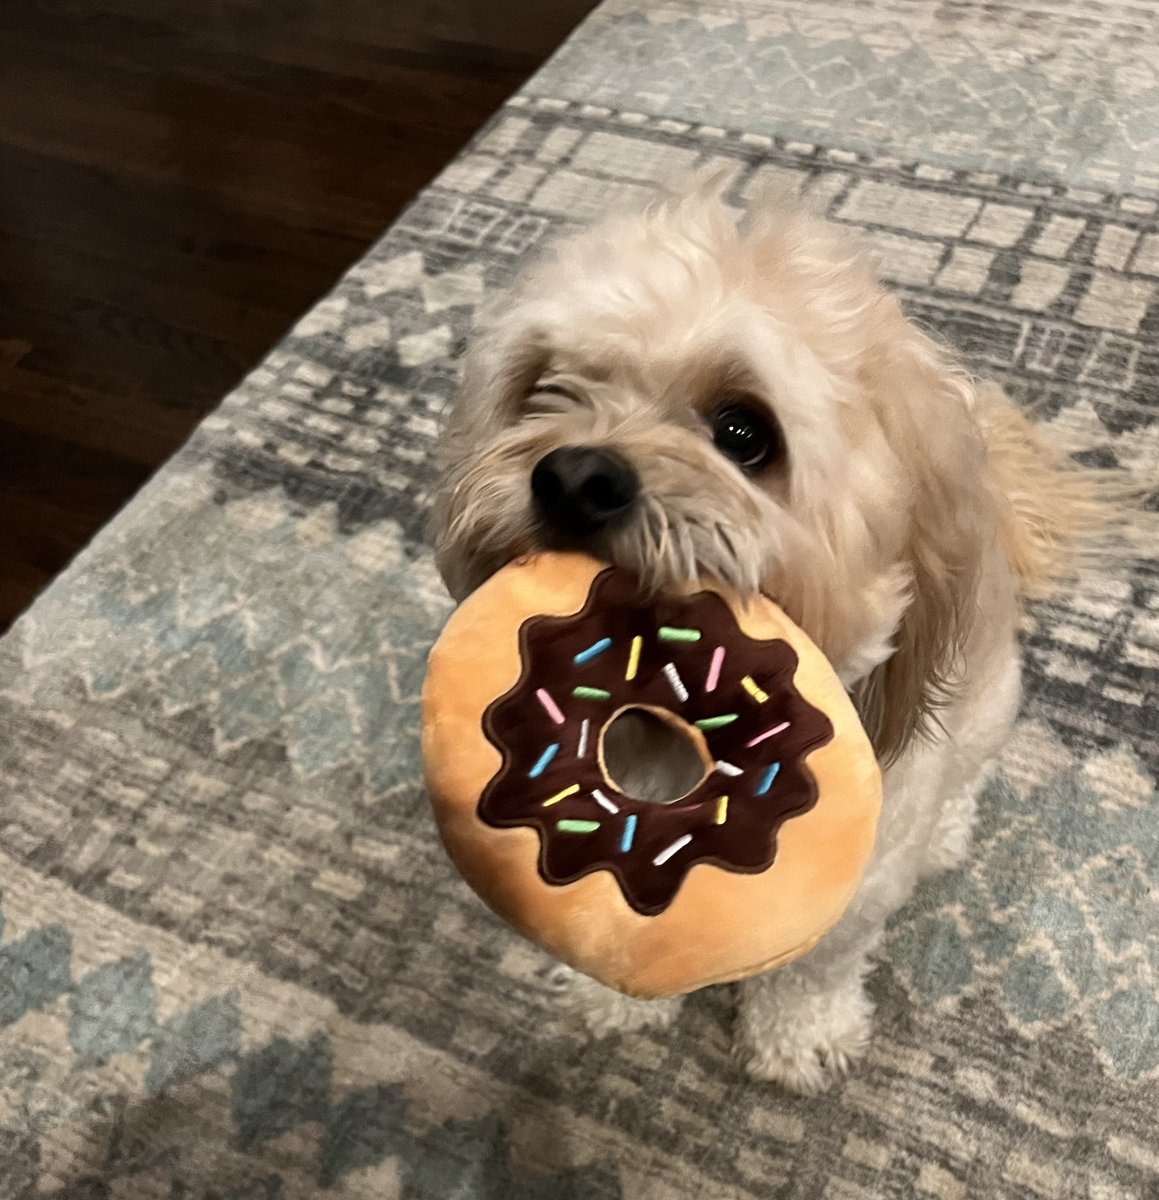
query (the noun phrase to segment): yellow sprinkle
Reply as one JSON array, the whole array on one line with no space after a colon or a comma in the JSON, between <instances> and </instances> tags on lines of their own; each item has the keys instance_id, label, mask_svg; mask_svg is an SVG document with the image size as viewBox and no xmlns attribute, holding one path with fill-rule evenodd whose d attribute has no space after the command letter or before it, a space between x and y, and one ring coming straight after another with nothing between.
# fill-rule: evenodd
<instances>
[{"instance_id":1,"label":"yellow sprinkle","mask_svg":"<svg viewBox=\"0 0 1159 1200\"><path fill-rule=\"evenodd\" d=\"M769 698L768 694L758 686L751 676L746 675L742 680L742 685L749 694L760 704L767 702Z\"/></svg>"},{"instance_id":2,"label":"yellow sprinkle","mask_svg":"<svg viewBox=\"0 0 1159 1200\"><path fill-rule=\"evenodd\" d=\"M718 825L722 825L726 822L729 797L723 794L718 800L714 822Z\"/></svg>"},{"instance_id":3,"label":"yellow sprinkle","mask_svg":"<svg viewBox=\"0 0 1159 1200\"><path fill-rule=\"evenodd\" d=\"M625 680L630 681L634 680L636 676L638 668L641 649L643 640L642 636L635 636L632 640Z\"/></svg>"},{"instance_id":4,"label":"yellow sprinkle","mask_svg":"<svg viewBox=\"0 0 1159 1200\"><path fill-rule=\"evenodd\" d=\"M548 807L556 804L570 796L579 792L580 788L579 784L574 784L556 794L542 803L542 807Z\"/></svg>"}]
</instances>

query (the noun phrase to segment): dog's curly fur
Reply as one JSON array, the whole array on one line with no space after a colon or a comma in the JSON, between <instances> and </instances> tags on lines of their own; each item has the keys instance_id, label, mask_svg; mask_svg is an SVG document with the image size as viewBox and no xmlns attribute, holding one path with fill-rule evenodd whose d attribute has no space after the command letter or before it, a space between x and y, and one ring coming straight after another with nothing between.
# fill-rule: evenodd
<instances>
[{"instance_id":1,"label":"dog's curly fur","mask_svg":"<svg viewBox=\"0 0 1159 1200\"><path fill-rule=\"evenodd\" d=\"M712 186L697 185L606 221L554 247L500 306L468 356L462 388L443 443L445 473L434 502L438 563L451 591L461 598L511 558L545 544L528 489L532 468L550 449L575 444L608 447L635 466L643 491L633 518L586 544L595 553L636 572L655 589L713 575L743 591L771 594L825 652L851 691L886 771L886 799L875 856L857 898L840 926L806 959L741 987L738 1047L752 1073L802 1091L818 1090L865 1049L872 1010L862 984L882 928L922 877L958 863L966 852L977 794L1013 722L1020 698L1016 630L1021 596L1041 592L1066 569L1073 547L1097 518L1101 503L1091 477L1045 446L1034 428L995 386L977 386L949 354L910 322L847 234L797 206L765 203L740 224ZM754 478L716 451L708 422L714 408L737 395L768 410L784 438L785 458ZM674 1013L583 987L594 1026L630 1028Z\"/></svg>"}]
</instances>

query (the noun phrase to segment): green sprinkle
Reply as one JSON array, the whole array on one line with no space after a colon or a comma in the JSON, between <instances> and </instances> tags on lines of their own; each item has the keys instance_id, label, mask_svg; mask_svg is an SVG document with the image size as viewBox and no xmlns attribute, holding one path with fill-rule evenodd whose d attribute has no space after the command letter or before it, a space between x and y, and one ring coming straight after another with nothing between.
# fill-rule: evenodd
<instances>
[{"instance_id":1,"label":"green sprinkle","mask_svg":"<svg viewBox=\"0 0 1159 1200\"><path fill-rule=\"evenodd\" d=\"M658 632L659 640L666 642L689 643L698 642L701 638L701 631L696 629L661 626Z\"/></svg>"},{"instance_id":2,"label":"green sprinkle","mask_svg":"<svg viewBox=\"0 0 1159 1200\"><path fill-rule=\"evenodd\" d=\"M572 819L563 819L556 822L556 826L559 831L566 833L591 833L600 829L601 823L597 821Z\"/></svg>"},{"instance_id":3,"label":"green sprinkle","mask_svg":"<svg viewBox=\"0 0 1159 1200\"><path fill-rule=\"evenodd\" d=\"M590 700L607 700L611 698L611 693L606 690L598 688L586 686L579 686L574 688L572 693L575 698Z\"/></svg>"},{"instance_id":4,"label":"green sprinkle","mask_svg":"<svg viewBox=\"0 0 1159 1200\"><path fill-rule=\"evenodd\" d=\"M695 722L695 725L702 730L714 730L730 724L738 719L737 714L726 714L724 715L702 719Z\"/></svg>"}]
</instances>

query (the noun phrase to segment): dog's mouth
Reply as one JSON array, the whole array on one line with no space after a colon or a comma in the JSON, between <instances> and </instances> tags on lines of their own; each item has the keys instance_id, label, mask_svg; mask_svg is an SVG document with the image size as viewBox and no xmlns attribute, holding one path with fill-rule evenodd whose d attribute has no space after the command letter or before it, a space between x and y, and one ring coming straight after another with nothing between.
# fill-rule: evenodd
<instances>
[{"instance_id":1,"label":"dog's mouth","mask_svg":"<svg viewBox=\"0 0 1159 1200\"><path fill-rule=\"evenodd\" d=\"M629 504L595 522L585 511L572 515L556 506L547 510L537 495L528 496L522 514L510 520L488 522L486 509L477 514L483 521L473 530L460 524L454 531L453 545L457 551L445 558L457 596L474 590L510 562L539 553L582 553L634 575L643 596L684 595L711 579L745 597L759 592L759 564L744 552L744 535L719 514L715 520L707 520L701 506L688 514L641 488Z\"/></svg>"},{"instance_id":2,"label":"dog's mouth","mask_svg":"<svg viewBox=\"0 0 1159 1200\"><path fill-rule=\"evenodd\" d=\"M612 561L613 548L607 528L599 529L565 531L539 520L532 530L529 549L521 553L552 552L580 552L605 561Z\"/></svg>"},{"instance_id":3,"label":"dog's mouth","mask_svg":"<svg viewBox=\"0 0 1159 1200\"><path fill-rule=\"evenodd\" d=\"M671 561L652 544L653 532L629 518L585 535L569 534L545 525L536 527L527 546L511 556L512 559L538 553L582 553L634 576L642 599L654 600L664 597L681 597L698 588L706 581L715 580L740 592L745 589L719 569L692 558L680 565Z\"/></svg>"}]
</instances>

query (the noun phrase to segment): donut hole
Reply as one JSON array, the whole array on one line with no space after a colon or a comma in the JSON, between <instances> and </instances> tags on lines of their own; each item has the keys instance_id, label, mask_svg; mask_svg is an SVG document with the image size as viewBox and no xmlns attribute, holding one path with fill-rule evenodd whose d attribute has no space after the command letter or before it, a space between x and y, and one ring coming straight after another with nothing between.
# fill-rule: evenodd
<instances>
[{"instance_id":1,"label":"donut hole","mask_svg":"<svg viewBox=\"0 0 1159 1200\"><path fill-rule=\"evenodd\" d=\"M693 729L673 714L640 706L628 706L618 711L603 728L601 736L600 761L607 780L623 794L638 800L661 804L671 803L689 794L706 778L708 766L707 751Z\"/></svg>"}]
</instances>

